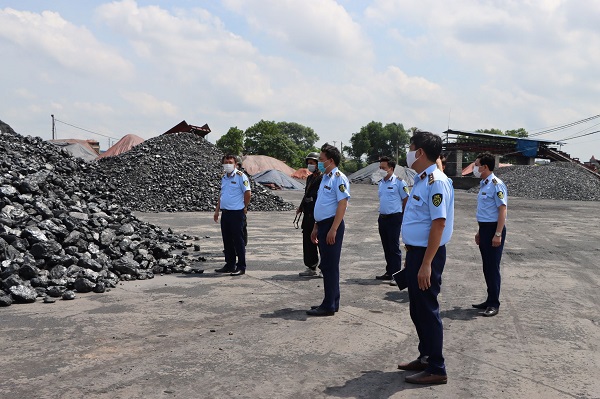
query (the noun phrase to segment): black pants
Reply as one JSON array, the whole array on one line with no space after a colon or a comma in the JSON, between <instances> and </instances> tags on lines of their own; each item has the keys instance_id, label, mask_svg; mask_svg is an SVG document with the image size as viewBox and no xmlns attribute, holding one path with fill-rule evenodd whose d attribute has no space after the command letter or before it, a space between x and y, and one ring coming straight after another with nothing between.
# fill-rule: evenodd
<instances>
[{"instance_id":1,"label":"black pants","mask_svg":"<svg viewBox=\"0 0 600 399\"><path fill-rule=\"evenodd\" d=\"M315 271L319 261L319 256L318 245L314 244L311 240L311 234L314 227L315 220L313 214L304 213L302 223L303 249L303 258L305 266L307 266Z\"/></svg>"},{"instance_id":2,"label":"black pants","mask_svg":"<svg viewBox=\"0 0 600 399\"><path fill-rule=\"evenodd\" d=\"M401 228L403 217L403 213L395 213L397 214L385 215L380 215L378 221L379 232L384 252L386 263L386 274L391 275L400 270L401 268L401 264L402 256L399 244Z\"/></svg>"},{"instance_id":3,"label":"black pants","mask_svg":"<svg viewBox=\"0 0 600 399\"><path fill-rule=\"evenodd\" d=\"M221 229L225 255L226 267L233 269L235 268L246 269L245 250L243 235L243 230L244 210L222 210L221 223ZM237 256L237 264L236 261L236 254Z\"/></svg>"},{"instance_id":4,"label":"black pants","mask_svg":"<svg viewBox=\"0 0 600 399\"><path fill-rule=\"evenodd\" d=\"M481 222L479 225L479 232L480 242L479 247L482 259L484 276L487 287L487 298L485 303L489 307L499 308L500 304L499 298L501 282L500 265L506 234L506 227L503 228L500 247L492 247L492 242L497 226L497 222L488 222L490 223Z\"/></svg>"},{"instance_id":5,"label":"black pants","mask_svg":"<svg viewBox=\"0 0 600 399\"><path fill-rule=\"evenodd\" d=\"M339 280L340 270L339 265L343 240L345 229L345 224L343 219L338 228L334 245L327 245L326 238L333 223L334 217L318 222L318 233L317 235L319 248L321 256L321 269L323 277L324 297L320 307L329 311L335 311L339 309L340 295Z\"/></svg>"},{"instance_id":6,"label":"black pants","mask_svg":"<svg viewBox=\"0 0 600 399\"><path fill-rule=\"evenodd\" d=\"M406 262L407 284L408 284L410 316L415 326L419 340L419 357L428 356L428 364L427 371L433 374L446 375L444 359L442 354L443 344L443 327L439 312L438 296L441 290L442 276L446 259L446 246L440 246L432 261L431 268L430 287L424 291L419 288L417 276L426 251L426 247L412 247L407 245Z\"/></svg>"}]
</instances>

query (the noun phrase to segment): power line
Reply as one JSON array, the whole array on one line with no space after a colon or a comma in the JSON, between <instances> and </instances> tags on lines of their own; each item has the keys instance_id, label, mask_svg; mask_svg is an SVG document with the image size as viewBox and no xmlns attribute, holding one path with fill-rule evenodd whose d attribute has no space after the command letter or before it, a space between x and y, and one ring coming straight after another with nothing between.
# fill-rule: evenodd
<instances>
[{"instance_id":1,"label":"power line","mask_svg":"<svg viewBox=\"0 0 600 399\"><path fill-rule=\"evenodd\" d=\"M99 133L83 128L79 127L63 121L56 119L54 119L54 121L59 122L66 125L73 127L80 130L85 131L89 133L95 134L103 137L115 140L117 140L119 139L109 136Z\"/></svg>"},{"instance_id":2,"label":"power line","mask_svg":"<svg viewBox=\"0 0 600 399\"><path fill-rule=\"evenodd\" d=\"M577 136L571 137L564 139L563 139L559 141L564 141L578 138L594 134L599 133L600 133L600 130L596 131L587 133Z\"/></svg>"},{"instance_id":3,"label":"power line","mask_svg":"<svg viewBox=\"0 0 600 399\"><path fill-rule=\"evenodd\" d=\"M600 113L599 115L595 115L581 120L558 126L546 129L533 134L530 134L529 137L533 137L550 133L565 129L571 127L575 126L582 123L588 122L592 120L600 117Z\"/></svg>"}]
</instances>

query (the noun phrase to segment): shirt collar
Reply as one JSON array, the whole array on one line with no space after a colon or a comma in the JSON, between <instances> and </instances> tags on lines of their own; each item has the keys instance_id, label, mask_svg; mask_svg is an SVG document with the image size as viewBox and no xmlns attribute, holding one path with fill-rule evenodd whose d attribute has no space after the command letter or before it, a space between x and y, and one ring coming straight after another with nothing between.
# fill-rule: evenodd
<instances>
[{"instance_id":1,"label":"shirt collar","mask_svg":"<svg viewBox=\"0 0 600 399\"><path fill-rule=\"evenodd\" d=\"M337 171L338 173L338 168L337 166L333 168L331 172L327 174L328 177L332 177Z\"/></svg>"},{"instance_id":2,"label":"shirt collar","mask_svg":"<svg viewBox=\"0 0 600 399\"><path fill-rule=\"evenodd\" d=\"M414 182L416 183L424 179L430 174L434 172L437 168L437 165L434 163L423 171L421 174L415 176Z\"/></svg>"},{"instance_id":3,"label":"shirt collar","mask_svg":"<svg viewBox=\"0 0 600 399\"><path fill-rule=\"evenodd\" d=\"M492 171L492 173L484 180L483 178L480 182L480 184L481 186L486 185L490 182L495 178L495 176Z\"/></svg>"},{"instance_id":4,"label":"shirt collar","mask_svg":"<svg viewBox=\"0 0 600 399\"><path fill-rule=\"evenodd\" d=\"M385 176L382 180L385 182L393 182L396 177L395 174L392 174L390 178L387 180L385 180Z\"/></svg>"}]
</instances>

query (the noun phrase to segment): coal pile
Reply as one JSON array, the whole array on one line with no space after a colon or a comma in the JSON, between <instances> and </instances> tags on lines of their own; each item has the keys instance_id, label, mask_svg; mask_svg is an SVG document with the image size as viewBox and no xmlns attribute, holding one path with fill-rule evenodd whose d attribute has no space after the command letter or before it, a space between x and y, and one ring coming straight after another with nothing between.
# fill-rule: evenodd
<instances>
[{"instance_id":1,"label":"coal pile","mask_svg":"<svg viewBox=\"0 0 600 399\"><path fill-rule=\"evenodd\" d=\"M204 138L192 133L178 133L158 136L136 146L126 153L117 156L100 159L93 179L107 182L109 190L114 195L117 202L135 211L150 212L213 211L219 198L222 169L221 162L222 152ZM293 205L274 195L251 179L252 199L248 208L252 211L284 211L294 209Z\"/></svg>"},{"instance_id":2,"label":"coal pile","mask_svg":"<svg viewBox=\"0 0 600 399\"><path fill-rule=\"evenodd\" d=\"M537 199L572 200L587 201L600 201L600 179L599 179L575 164L564 162L552 162L548 164L537 166L529 166L517 165L495 169L494 173L506 183L509 196ZM477 194L479 186L468 190Z\"/></svg>"},{"instance_id":3,"label":"coal pile","mask_svg":"<svg viewBox=\"0 0 600 399\"><path fill-rule=\"evenodd\" d=\"M137 219L130 210L114 202L115 198L102 181L88 180L87 175L94 175L95 166L73 157L65 151L38 138L20 136L0 120L0 306L7 306L14 302L34 302L37 298L45 297L45 302L52 302L54 298L73 299L76 292L102 292L115 286L119 280L150 279L157 273L183 272L190 270L191 259L173 253L186 248L184 238Z\"/></svg>"}]
</instances>

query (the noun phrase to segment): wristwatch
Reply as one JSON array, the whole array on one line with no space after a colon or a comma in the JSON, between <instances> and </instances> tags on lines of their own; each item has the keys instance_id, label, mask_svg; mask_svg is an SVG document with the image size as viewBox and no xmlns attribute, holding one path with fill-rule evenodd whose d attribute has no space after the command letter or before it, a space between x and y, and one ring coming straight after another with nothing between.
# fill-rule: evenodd
<instances>
[{"instance_id":1,"label":"wristwatch","mask_svg":"<svg viewBox=\"0 0 600 399\"><path fill-rule=\"evenodd\" d=\"M502 235L502 233L500 232L495 232L495 236L497 237L501 237Z\"/></svg>"}]
</instances>

